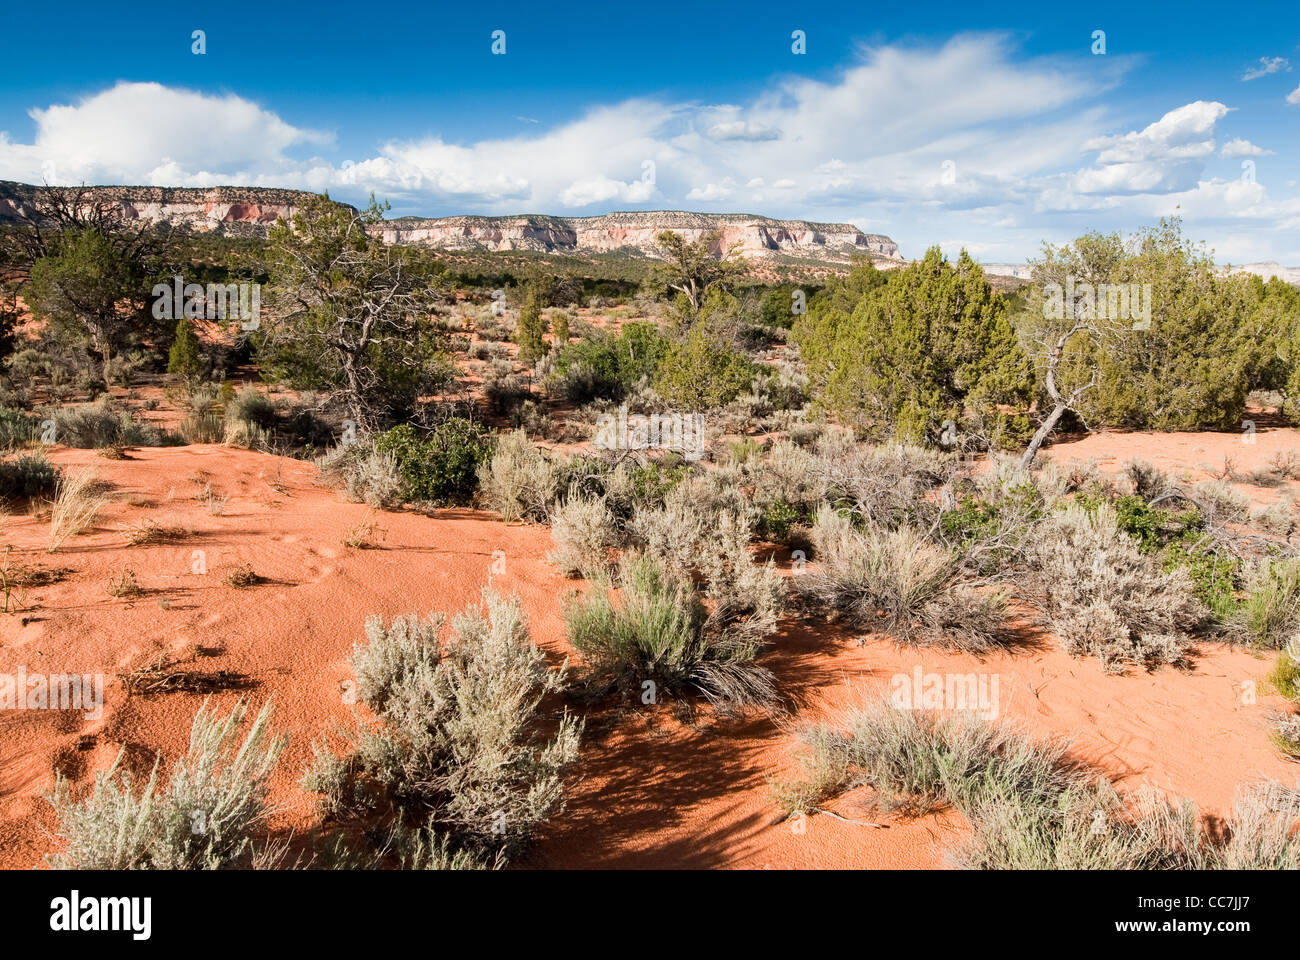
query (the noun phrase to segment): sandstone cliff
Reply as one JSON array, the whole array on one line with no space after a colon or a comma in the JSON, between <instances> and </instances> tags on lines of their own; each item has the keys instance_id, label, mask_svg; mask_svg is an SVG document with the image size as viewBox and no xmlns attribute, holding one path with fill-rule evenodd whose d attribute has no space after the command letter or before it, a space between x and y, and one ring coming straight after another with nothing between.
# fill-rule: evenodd
<instances>
[{"instance_id":1,"label":"sandstone cliff","mask_svg":"<svg viewBox=\"0 0 1300 960\"><path fill-rule=\"evenodd\" d=\"M617 212L597 217L561 217L530 215L497 217L463 216L429 219L406 217L379 224L372 231L386 242L462 251L524 251L580 253L628 252L646 256L655 256L655 236L662 230L676 230L692 240L716 230L722 234L721 246L738 248L745 256L760 258L781 254L828 263L845 263L853 253L891 261L899 261L898 246L887 236L863 233L851 224L782 220L743 214L705 214L677 211ZM205 189L138 186L102 186L92 188L97 198L117 204L127 217L195 232L231 236L265 236L268 227L281 217L289 220L310 194L301 191L267 188L218 187ZM40 187L0 181L0 224L14 221L30 204Z\"/></svg>"},{"instance_id":2,"label":"sandstone cliff","mask_svg":"<svg viewBox=\"0 0 1300 960\"><path fill-rule=\"evenodd\" d=\"M887 236L863 233L849 224L783 220L743 214L704 214L679 211L617 212L597 217L556 217L535 215L503 217L462 216L432 219L404 218L387 222L375 230L388 243L423 245L442 249L485 251L520 250L547 252L602 253L622 250L654 256L656 235L663 230L674 230L693 240L713 231L721 232L721 247L738 247L741 253L752 258L783 254L820 260L845 261L854 253L893 260L899 257L897 245Z\"/></svg>"},{"instance_id":3,"label":"sandstone cliff","mask_svg":"<svg viewBox=\"0 0 1300 960\"><path fill-rule=\"evenodd\" d=\"M268 228L280 217L289 219L311 193L285 189L226 187L204 188L176 188L145 186L97 186L92 189L96 199L116 204L129 220L142 220L197 232L231 236L265 236ZM12 221L31 209L31 202L41 188L0 180L0 224Z\"/></svg>"}]
</instances>

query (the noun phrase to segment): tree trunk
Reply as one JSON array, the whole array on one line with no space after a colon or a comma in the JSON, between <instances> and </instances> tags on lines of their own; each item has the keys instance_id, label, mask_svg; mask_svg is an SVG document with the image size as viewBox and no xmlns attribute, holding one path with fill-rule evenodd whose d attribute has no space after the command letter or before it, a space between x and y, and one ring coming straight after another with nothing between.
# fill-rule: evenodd
<instances>
[{"instance_id":1,"label":"tree trunk","mask_svg":"<svg viewBox=\"0 0 1300 960\"><path fill-rule=\"evenodd\" d=\"M1020 465L1020 470L1028 470L1031 466L1039 449L1053 430L1056 424L1070 406L1063 401L1059 399L1054 406L1053 411L1040 426L1033 436L1022 458Z\"/></svg>"}]
</instances>

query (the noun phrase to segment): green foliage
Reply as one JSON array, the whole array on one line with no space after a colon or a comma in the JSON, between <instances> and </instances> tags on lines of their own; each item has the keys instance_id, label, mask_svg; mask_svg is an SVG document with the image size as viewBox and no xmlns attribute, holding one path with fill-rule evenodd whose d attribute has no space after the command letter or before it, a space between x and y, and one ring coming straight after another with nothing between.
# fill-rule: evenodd
<instances>
[{"instance_id":1,"label":"green foliage","mask_svg":"<svg viewBox=\"0 0 1300 960\"><path fill-rule=\"evenodd\" d=\"M135 248L107 227L85 226L51 237L44 255L31 264L28 281L22 294L37 319L47 322L47 336L98 358L104 380L111 381L110 363L116 356L137 345L155 331L146 307L148 287L146 268Z\"/></svg>"},{"instance_id":2,"label":"green foliage","mask_svg":"<svg viewBox=\"0 0 1300 960\"><path fill-rule=\"evenodd\" d=\"M1196 533L1204 528L1204 521L1196 509L1179 512L1151 507L1141 495L1129 494L1118 497L1114 502L1117 523L1121 530L1138 540L1140 550L1145 553L1155 552L1176 541L1183 541L1186 547L1195 541L1188 539L1187 535Z\"/></svg>"},{"instance_id":3,"label":"green foliage","mask_svg":"<svg viewBox=\"0 0 1300 960\"><path fill-rule=\"evenodd\" d=\"M766 326L771 327L790 328L797 319L799 315L794 312L796 290L804 290L806 307L808 298L814 295L814 289L808 286L797 287L792 284L783 284L766 291L759 302L758 318Z\"/></svg>"},{"instance_id":4,"label":"green foliage","mask_svg":"<svg viewBox=\"0 0 1300 960\"><path fill-rule=\"evenodd\" d=\"M655 379L655 389L668 403L681 409L697 411L719 407L733 400L750 385L756 374L755 366L746 355L733 347L727 340L728 327L734 325L738 304L735 298L714 287L700 309L695 323L667 350Z\"/></svg>"},{"instance_id":5,"label":"green foliage","mask_svg":"<svg viewBox=\"0 0 1300 960\"><path fill-rule=\"evenodd\" d=\"M1126 242L1118 235L1088 234L1063 247L1044 246L1043 257L1034 263L1034 280L1017 321L1027 341L1053 340L1079 321L1069 316L1049 320L1044 314L1044 287L1073 283L1150 286L1150 328L1131 305L1129 318L1106 317L1068 341L1057 378L1065 395L1096 376L1096 385L1084 393L1075 408L1092 427L1119 426L1150 430L1239 429L1248 392L1258 387L1278 384L1282 376L1274 357L1288 354L1278 331L1293 331L1300 318L1294 298L1275 287L1272 292L1252 277L1218 272L1207 252L1184 239L1176 217L1137 233Z\"/></svg>"},{"instance_id":6,"label":"green foliage","mask_svg":"<svg viewBox=\"0 0 1300 960\"><path fill-rule=\"evenodd\" d=\"M1032 369L1008 320L1006 300L988 284L980 267L963 251L955 267L944 259L938 248L931 248L922 260L884 276L869 265L859 266L846 280L834 283L815 299L807 315L795 323L793 336L808 364L813 396L823 408L870 435L914 441L939 438L944 420L951 419L967 432L994 440L1025 431L1028 422L1015 422L999 406L1026 407L1032 384Z\"/></svg>"},{"instance_id":7,"label":"green foliage","mask_svg":"<svg viewBox=\"0 0 1300 960\"><path fill-rule=\"evenodd\" d=\"M631 473L634 494L636 501L643 504L656 505L662 504L665 498L690 472L689 465L673 454L668 454L661 460L652 460L643 465L633 467Z\"/></svg>"},{"instance_id":8,"label":"green foliage","mask_svg":"<svg viewBox=\"0 0 1300 960\"><path fill-rule=\"evenodd\" d=\"M531 366L546 353L547 347L544 338L547 331L547 321L542 311L539 292L530 284L526 290L524 302L519 313L514 339L519 346L518 358L520 362Z\"/></svg>"},{"instance_id":9,"label":"green foliage","mask_svg":"<svg viewBox=\"0 0 1300 960\"><path fill-rule=\"evenodd\" d=\"M1289 650L1283 650L1279 655L1277 662L1268 677L1268 681L1280 695L1290 700L1300 700L1300 661L1293 657Z\"/></svg>"},{"instance_id":10,"label":"green foliage","mask_svg":"<svg viewBox=\"0 0 1300 960\"><path fill-rule=\"evenodd\" d=\"M169 352L168 372L187 383L195 381L202 375L204 367L199 341L189 320L181 316L177 323L174 340Z\"/></svg>"},{"instance_id":11,"label":"green foliage","mask_svg":"<svg viewBox=\"0 0 1300 960\"><path fill-rule=\"evenodd\" d=\"M805 522L809 519L805 512L781 499L776 499L765 505L759 528L760 535L774 543L785 543L789 541L792 526L796 523Z\"/></svg>"},{"instance_id":12,"label":"green foliage","mask_svg":"<svg viewBox=\"0 0 1300 960\"><path fill-rule=\"evenodd\" d=\"M1190 576L1193 586L1193 594L1207 606L1218 621L1225 622L1236 614L1242 604L1235 594L1241 567L1240 561L1233 557L1197 549L1199 537L1189 535L1165 548L1162 567L1166 571L1182 569Z\"/></svg>"},{"instance_id":13,"label":"green foliage","mask_svg":"<svg viewBox=\"0 0 1300 960\"><path fill-rule=\"evenodd\" d=\"M568 312L561 309L553 312L551 319L552 338L556 349L562 349L569 344L570 336L570 316Z\"/></svg>"},{"instance_id":14,"label":"green foliage","mask_svg":"<svg viewBox=\"0 0 1300 960\"><path fill-rule=\"evenodd\" d=\"M41 497L50 499L57 491L62 474L62 470L50 462L42 453L21 455L0 461L0 500L21 500Z\"/></svg>"},{"instance_id":15,"label":"green foliage","mask_svg":"<svg viewBox=\"0 0 1300 960\"><path fill-rule=\"evenodd\" d=\"M472 502L478 483L478 467L492 456L492 440L482 425L462 418L449 418L423 438L411 424L401 424L378 437L375 444L377 452L394 458L401 478L401 499L408 501L426 502L439 505L467 505Z\"/></svg>"},{"instance_id":16,"label":"green foliage","mask_svg":"<svg viewBox=\"0 0 1300 960\"><path fill-rule=\"evenodd\" d=\"M24 446L38 439L40 431L38 418L23 410L0 405L0 450L5 451Z\"/></svg>"},{"instance_id":17,"label":"green foliage","mask_svg":"<svg viewBox=\"0 0 1300 960\"><path fill-rule=\"evenodd\" d=\"M1190 577L1194 596L1207 606L1219 622L1226 623L1237 615L1242 602L1235 595L1241 574L1241 563L1238 558L1216 551L1204 534L1205 522L1199 511L1193 509L1178 511L1155 508L1140 494L1128 494L1112 499L1103 493L1077 495L1073 502L1085 510L1094 511L1103 503L1113 508L1117 527L1136 541L1140 552L1154 557L1166 573L1181 569Z\"/></svg>"},{"instance_id":18,"label":"green foliage","mask_svg":"<svg viewBox=\"0 0 1300 960\"><path fill-rule=\"evenodd\" d=\"M555 360L555 378L559 380L568 399L582 404L598 397L618 401L643 378L653 380L671 344L652 323L628 323L616 337L600 333L560 348Z\"/></svg>"},{"instance_id":19,"label":"green foliage","mask_svg":"<svg viewBox=\"0 0 1300 960\"><path fill-rule=\"evenodd\" d=\"M706 234L693 241L686 240L683 235L672 231L661 231L655 241L665 261L652 267L649 285L676 292L682 302L677 309L678 314L688 322L692 321L711 291L725 286L743 270L743 264L730 258L731 251L722 249L722 239L719 233Z\"/></svg>"},{"instance_id":20,"label":"green foliage","mask_svg":"<svg viewBox=\"0 0 1300 960\"><path fill-rule=\"evenodd\" d=\"M943 512L940 518L940 533L943 540L964 551L975 545L994 541L1007 533L1007 523L1010 519L1022 526L1033 523L1043 515L1041 494L1031 480L1009 486L998 499L972 494L963 497L956 509ZM1016 545L1018 538L1007 538L1007 542L987 559L1000 561L1007 558Z\"/></svg>"},{"instance_id":21,"label":"green foliage","mask_svg":"<svg viewBox=\"0 0 1300 960\"><path fill-rule=\"evenodd\" d=\"M322 195L311 199L296 211L291 225L280 220L270 231L266 265L270 274L269 309L255 338L263 370L299 389L318 390L335 399L363 435L410 417L421 399L437 392L447 383L449 368L440 348L442 334L434 325L420 321L433 310L434 293L440 280L437 268L421 250L387 245L366 230L382 219L383 209L373 201L361 214Z\"/></svg>"}]
</instances>

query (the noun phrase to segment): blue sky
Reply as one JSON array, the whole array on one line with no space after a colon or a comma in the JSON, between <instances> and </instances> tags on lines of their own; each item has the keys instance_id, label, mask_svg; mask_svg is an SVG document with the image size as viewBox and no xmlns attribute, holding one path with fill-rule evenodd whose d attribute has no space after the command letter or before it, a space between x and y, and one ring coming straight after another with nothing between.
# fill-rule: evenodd
<instances>
[{"instance_id":1,"label":"blue sky","mask_svg":"<svg viewBox=\"0 0 1300 960\"><path fill-rule=\"evenodd\" d=\"M936 242L952 255L964 246L986 261L1017 261L1089 229L1130 231L1174 212L1225 261L1300 261L1300 4L996 4L761 3L427 4L272 5L70 4L10 10L8 37L56 36L58 45L11 43L0 83L0 178L53 182L276 185L321 190L358 203L372 190L399 214L520 213L587 215L626 209L689 209L849 222L894 237L909 258ZM492 54L493 30L505 30L505 55ZM192 31L204 30L206 53L193 54ZM806 36L806 54L792 52L794 30ZM1105 32L1105 53L1093 53L1097 30Z\"/></svg>"}]
</instances>

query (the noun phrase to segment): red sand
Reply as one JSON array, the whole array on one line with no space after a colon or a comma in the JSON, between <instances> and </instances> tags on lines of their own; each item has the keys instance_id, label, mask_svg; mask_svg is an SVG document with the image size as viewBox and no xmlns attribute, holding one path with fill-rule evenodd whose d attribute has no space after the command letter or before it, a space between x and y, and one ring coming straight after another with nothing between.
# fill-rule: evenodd
<instances>
[{"instance_id":1,"label":"red sand","mask_svg":"<svg viewBox=\"0 0 1300 960\"><path fill-rule=\"evenodd\" d=\"M91 533L74 538L55 556L44 553L47 524L27 516L4 518L5 541L15 547L14 561L72 568L66 581L30 591L28 611L0 618L0 672L101 672L108 676L104 717L93 722L74 712L0 712L0 867L32 867L54 848L53 817L44 800L57 765L83 786L125 746L134 766L147 772L157 750L166 765L185 749L189 725L203 697L183 693L125 700L116 672L203 649L194 666L248 673L259 685L247 694L256 706L273 696L276 728L291 735L274 787L278 826L301 832L312 825L311 800L296 784L311 755L310 742L349 716L342 685L352 676L347 662L367 615L457 610L478 598L500 550L496 586L522 596L536 640L558 660L567 654L559 603L569 586L544 559L552 544L545 527L505 525L489 514L466 511L373 514L382 537L375 549L345 548L342 540L373 513L315 485L312 465L220 446L132 450L129 461L107 461L87 451L59 450L59 464L94 464L114 500ZM1269 746L1267 716L1284 702L1263 692L1273 659L1210 643L1203 646L1192 670L1105 676L1096 660L1072 660L1044 636L1037 646L978 660L970 656L903 648L876 637L861 646L841 629L790 621L763 659L797 703L797 722L828 716L886 688L897 673L982 673L998 676L1000 714L1038 736L1074 737L1077 753L1120 778L1126 790L1146 782L1198 801L1206 812L1225 812L1239 786L1267 775L1290 782L1293 768ZM590 716L569 804L524 865L550 867L938 867L962 832L959 816L884 820L884 831L814 815L802 825L783 822L768 797L769 777L792 771L794 736L767 718L690 726L666 706ZM1047 451L1053 458L1096 457L1110 470L1138 454L1171 471L1233 456L1242 471L1262 464L1273 450L1300 445L1300 432L1260 428L1254 447L1229 434L1101 435ZM195 532L180 543L129 547L119 529L147 518L187 525ZM105 584L126 566L134 570L146 594L131 601L108 596ZM245 562L268 581L241 591L223 583L225 570ZM231 497L220 515L211 515L201 497L206 486ZM848 818L868 817L852 795L832 805ZM195 550L204 551L208 574L191 574ZM213 698L225 708L241 695L231 692Z\"/></svg>"}]
</instances>

